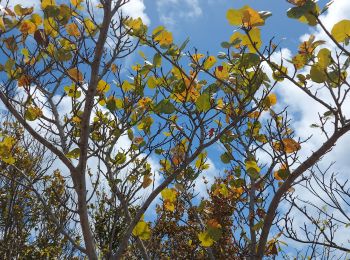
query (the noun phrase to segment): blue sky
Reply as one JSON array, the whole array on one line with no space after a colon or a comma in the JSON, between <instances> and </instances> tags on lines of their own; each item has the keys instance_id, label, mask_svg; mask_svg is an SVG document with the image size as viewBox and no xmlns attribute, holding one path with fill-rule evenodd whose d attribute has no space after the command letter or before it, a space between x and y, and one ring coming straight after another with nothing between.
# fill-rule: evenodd
<instances>
[{"instance_id":1,"label":"blue sky","mask_svg":"<svg viewBox=\"0 0 350 260\"><path fill-rule=\"evenodd\" d=\"M245 5L248 5L257 10L271 11L273 14L267 21L266 26L263 27L263 39L265 43L274 36L278 43L282 39L282 46L287 48L294 49L298 44L300 36L310 30L307 26L295 20L289 19L286 15L286 10L292 5L284 0L189 0L145 0L144 3L146 8L145 11L151 21L150 27L152 28L161 24L165 24L174 34L175 40L180 41L190 37L191 41L189 46L196 46L201 52L209 51L215 53L219 51L221 42L227 40L235 28L229 25L226 19L226 11L230 8L239 8ZM319 1L321 7L328 1Z\"/></svg>"}]
</instances>

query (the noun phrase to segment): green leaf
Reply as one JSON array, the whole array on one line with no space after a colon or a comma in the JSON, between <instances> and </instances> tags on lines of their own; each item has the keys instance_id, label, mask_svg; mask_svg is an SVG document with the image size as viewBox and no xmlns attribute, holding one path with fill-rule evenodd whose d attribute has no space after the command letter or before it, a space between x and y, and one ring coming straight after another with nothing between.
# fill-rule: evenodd
<instances>
[{"instance_id":1,"label":"green leaf","mask_svg":"<svg viewBox=\"0 0 350 260\"><path fill-rule=\"evenodd\" d=\"M350 20L341 20L340 22L336 23L333 27L331 31L331 33L335 40L339 42L345 42L350 36Z\"/></svg>"},{"instance_id":2,"label":"green leaf","mask_svg":"<svg viewBox=\"0 0 350 260\"><path fill-rule=\"evenodd\" d=\"M205 112L209 110L211 108L210 97L207 93L202 93L197 99L195 103L196 105L197 110L201 112Z\"/></svg>"},{"instance_id":3,"label":"green leaf","mask_svg":"<svg viewBox=\"0 0 350 260\"><path fill-rule=\"evenodd\" d=\"M307 0L305 4L300 6L298 6L288 9L287 14L288 17L293 19L297 19L310 25L311 26L313 26L317 25L317 21L313 14L318 14L319 9L316 3L312 0Z\"/></svg>"},{"instance_id":4,"label":"green leaf","mask_svg":"<svg viewBox=\"0 0 350 260\"><path fill-rule=\"evenodd\" d=\"M232 155L227 152L223 153L220 157L221 161L226 164L230 163L230 161L234 159Z\"/></svg>"},{"instance_id":5,"label":"green leaf","mask_svg":"<svg viewBox=\"0 0 350 260\"><path fill-rule=\"evenodd\" d=\"M240 58L240 65L248 69L259 64L260 60L260 58L257 54L251 53L244 53L242 56L241 60Z\"/></svg>"},{"instance_id":6,"label":"green leaf","mask_svg":"<svg viewBox=\"0 0 350 260\"><path fill-rule=\"evenodd\" d=\"M330 49L324 48L320 50L317 55L318 60L318 64L319 64L321 68L326 68L329 64L330 66L331 60L331 51L329 50Z\"/></svg>"},{"instance_id":7,"label":"green leaf","mask_svg":"<svg viewBox=\"0 0 350 260\"><path fill-rule=\"evenodd\" d=\"M169 99L165 99L161 101L156 105L156 106L154 110L155 112L165 114L171 114L175 112L175 106L171 103Z\"/></svg>"},{"instance_id":8,"label":"green leaf","mask_svg":"<svg viewBox=\"0 0 350 260\"><path fill-rule=\"evenodd\" d=\"M76 148L72 150L66 154L66 157L71 159L75 159L79 158L80 152L80 148Z\"/></svg>"},{"instance_id":9,"label":"green leaf","mask_svg":"<svg viewBox=\"0 0 350 260\"><path fill-rule=\"evenodd\" d=\"M207 233L208 233L211 238L215 241L218 241L222 236L222 230L220 228L208 227Z\"/></svg>"},{"instance_id":10,"label":"green leaf","mask_svg":"<svg viewBox=\"0 0 350 260\"><path fill-rule=\"evenodd\" d=\"M118 152L118 153L115 157L115 163L119 165L125 163L126 159L126 155L124 153L120 152Z\"/></svg>"},{"instance_id":11,"label":"green leaf","mask_svg":"<svg viewBox=\"0 0 350 260\"><path fill-rule=\"evenodd\" d=\"M206 164L205 162L207 158L207 152L201 152L203 153L199 154L197 161L195 163L196 168L198 168L200 170L204 170L209 168L209 164Z\"/></svg>"},{"instance_id":12,"label":"green leaf","mask_svg":"<svg viewBox=\"0 0 350 260\"><path fill-rule=\"evenodd\" d=\"M324 71L320 66L314 65L311 67L310 74L311 80L317 83L322 83L326 81L327 77L326 73Z\"/></svg>"},{"instance_id":13,"label":"green leaf","mask_svg":"<svg viewBox=\"0 0 350 260\"><path fill-rule=\"evenodd\" d=\"M156 67L160 67L162 62L162 58L160 54L158 53L156 53L153 58L153 65Z\"/></svg>"}]
</instances>

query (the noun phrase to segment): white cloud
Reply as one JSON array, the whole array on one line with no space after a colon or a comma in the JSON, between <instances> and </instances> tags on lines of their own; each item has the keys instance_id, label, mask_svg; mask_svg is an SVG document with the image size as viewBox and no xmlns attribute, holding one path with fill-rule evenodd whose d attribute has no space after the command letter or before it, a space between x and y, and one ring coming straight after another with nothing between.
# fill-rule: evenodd
<instances>
[{"instance_id":1,"label":"white cloud","mask_svg":"<svg viewBox=\"0 0 350 260\"><path fill-rule=\"evenodd\" d=\"M143 0L130 0L127 4L122 7L122 11L127 15L131 17L136 18L140 17L143 21L144 24L149 25L151 21L149 17L146 13L145 10L146 8Z\"/></svg>"},{"instance_id":2,"label":"white cloud","mask_svg":"<svg viewBox=\"0 0 350 260\"><path fill-rule=\"evenodd\" d=\"M177 20L190 19L194 19L202 15L202 10L199 4L199 0L157 0L156 5L157 3L157 10L159 14L161 22L168 27L172 27L177 24Z\"/></svg>"}]
</instances>

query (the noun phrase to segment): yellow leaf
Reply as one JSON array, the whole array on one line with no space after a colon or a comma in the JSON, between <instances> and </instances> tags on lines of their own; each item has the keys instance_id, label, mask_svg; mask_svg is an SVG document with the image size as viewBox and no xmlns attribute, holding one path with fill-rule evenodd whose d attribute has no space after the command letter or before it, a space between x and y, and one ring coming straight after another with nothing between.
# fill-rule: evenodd
<instances>
[{"instance_id":1,"label":"yellow leaf","mask_svg":"<svg viewBox=\"0 0 350 260\"><path fill-rule=\"evenodd\" d=\"M165 201L164 206L167 211L169 211L173 212L175 209L175 204L170 202L166 202Z\"/></svg>"},{"instance_id":2,"label":"yellow leaf","mask_svg":"<svg viewBox=\"0 0 350 260\"><path fill-rule=\"evenodd\" d=\"M93 21L88 18L85 18L84 21L84 25L88 35L94 35L94 32L95 34L97 28ZM111 64L114 65L115 67L115 64Z\"/></svg>"},{"instance_id":3,"label":"yellow leaf","mask_svg":"<svg viewBox=\"0 0 350 260\"><path fill-rule=\"evenodd\" d=\"M220 98L217 100L217 104L216 109L221 110L223 109L225 105L222 98Z\"/></svg>"},{"instance_id":4,"label":"yellow leaf","mask_svg":"<svg viewBox=\"0 0 350 260\"><path fill-rule=\"evenodd\" d=\"M11 165L15 163L15 159L11 156L7 156L9 157L3 157L0 159L6 163Z\"/></svg>"},{"instance_id":5,"label":"yellow leaf","mask_svg":"<svg viewBox=\"0 0 350 260\"><path fill-rule=\"evenodd\" d=\"M229 73L228 66L225 64L222 65L215 68L215 73L214 73L216 77L222 80L224 80L228 79L229 75Z\"/></svg>"},{"instance_id":6,"label":"yellow leaf","mask_svg":"<svg viewBox=\"0 0 350 260\"><path fill-rule=\"evenodd\" d=\"M65 27L68 34L68 35L76 37L80 37L80 34L81 36L78 26L74 23L70 23L72 24L67 24Z\"/></svg>"},{"instance_id":7,"label":"yellow leaf","mask_svg":"<svg viewBox=\"0 0 350 260\"><path fill-rule=\"evenodd\" d=\"M213 245L214 241L210 236L208 232L200 232L198 235L198 239L200 240L201 244L201 246L205 247L209 247Z\"/></svg>"},{"instance_id":8,"label":"yellow leaf","mask_svg":"<svg viewBox=\"0 0 350 260\"><path fill-rule=\"evenodd\" d=\"M152 99L149 97L144 97L140 99L138 103L140 107L144 109L149 108L150 104L152 104Z\"/></svg>"},{"instance_id":9,"label":"yellow leaf","mask_svg":"<svg viewBox=\"0 0 350 260\"><path fill-rule=\"evenodd\" d=\"M195 53L197 54L193 54L192 57L194 61L198 63L200 60L200 59L204 57L204 55L199 53Z\"/></svg>"},{"instance_id":10,"label":"yellow leaf","mask_svg":"<svg viewBox=\"0 0 350 260\"><path fill-rule=\"evenodd\" d=\"M4 25L3 17L0 17L0 32L5 32L6 30L5 23Z\"/></svg>"},{"instance_id":11,"label":"yellow leaf","mask_svg":"<svg viewBox=\"0 0 350 260\"><path fill-rule=\"evenodd\" d=\"M149 78L147 82L149 88L152 89L156 87L157 87L158 83L158 81L156 77L153 76L149 77Z\"/></svg>"},{"instance_id":12,"label":"yellow leaf","mask_svg":"<svg viewBox=\"0 0 350 260\"><path fill-rule=\"evenodd\" d=\"M122 85L122 90L125 92L129 91L133 91L135 88L135 86L129 82L128 81L124 81Z\"/></svg>"},{"instance_id":13,"label":"yellow leaf","mask_svg":"<svg viewBox=\"0 0 350 260\"><path fill-rule=\"evenodd\" d=\"M164 27L160 26L161 27L158 27L153 31L154 41L159 43L162 46L167 46L173 43L173 37L171 32L165 30Z\"/></svg>"},{"instance_id":14,"label":"yellow leaf","mask_svg":"<svg viewBox=\"0 0 350 260\"><path fill-rule=\"evenodd\" d=\"M274 143L273 148L278 151L283 151L287 153L292 153L297 151L301 149L301 145L296 141L290 138L286 138L282 140L282 143L278 142Z\"/></svg>"},{"instance_id":15,"label":"yellow leaf","mask_svg":"<svg viewBox=\"0 0 350 260\"><path fill-rule=\"evenodd\" d=\"M51 35L49 36L56 37L58 34L58 26L55 20L51 17L50 17L46 19L45 18L43 23L44 27L44 30L46 35Z\"/></svg>"},{"instance_id":16,"label":"yellow leaf","mask_svg":"<svg viewBox=\"0 0 350 260\"><path fill-rule=\"evenodd\" d=\"M262 44L261 37L260 29L258 28L253 28L248 32L249 36L245 34L239 33L241 32L236 32L231 36L230 41L230 42L234 42L236 39L240 39L242 41L236 45L234 46L237 48L244 46L248 47L249 51L253 53L257 53L256 52L255 48L259 50Z\"/></svg>"},{"instance_id":17,"label":"yellow leaf","mask_svg":"<svg viewBox=\"0 0 350 260\"><path fill-rule=\"evenodd\" d=\"M42 19L40 15L35 13L36 14L32 14L31 17L31 21L37 26L41 25L42 23Z\"/></svg>"},{"instance_id":18,"label":"yellow leaf","mask_svg":"<svg viewBox=\"0 0 350 260\"><path fill-rule=\"evenodd\" d=\"M248 6L244 6L243 8L239 9L229 9L227 12L226 17L230 24L233 25L237 26L242 25L245 27L252 27L259 26L264 24L264 21L260 16L258 12Z\"/></svg>"},{"instance_id":19,"label":"yellow leaf","mask_svg":"<svg viewBox=\"0 0 350 260\"><path fill-rule=\"evenodd\" d=\"M348 38L350 37L350 20L341 20L340 22L336 23L333 27L331 31L331 33L335 40L339 42L343 42Z\"/></svg>"},{"instance_id":20,"label":"yellow leaf","mask_svg":"<svg viewBox=\"0 0 350 260\"><path fill-rule=\"evenodd\" d=\"M214 66L214 65L216 62L216 58L213 56L209 56L205 61L203 66L205 70L206 69L207 70Z\"/></svg>"},{"instance_id":21,"label":"yellow leaf","mask_svg":"<svg viewBox=\"0 0 350 260\"><path fill-rule=\"evenodd\" d=\"M151 236L151 232L149 227L149 223L147 223L143 221L139 221L134 228L132 232L133 235L138 237L142 240L148 240L150 237Z\"/></svg>"},{"instance_id":22,"label":"yellow leaf","mask_svg":"<svg viewBox=\"0 0 350 260\"><path fill-rule=\"evenodd\" d=\"M256 161L252 160L249 160L245 162L247 172L248 171L252 169L259 173L260 171L260 170L259 166L258 166Z\"/></svg>"},{"instance_id":23,"label":"yellow leaf","mask_svg":"<svg viewBox=\"0 0 350 260\"><path fill-rule=\"evenodd\" d=\"M19 30L24 34L33 34L36 30L37 27L36 26L32 21L28 20L23 20L21 24Z\"/></svg>"},{"instance_id":24,"label":"yellow leaf","mask_svg":"<svg viewBox=\"0 0 350 260\"><path fill-rule=\"evenodd\" d=\"M142 19L139 17L136 19L131 18L125 21L125 25L131 29L135 31L137 31L141 29L143 25Z\"/></svg>"},{"instance_id":25,"label":"yellow leaf","mask_svg":"<svg viewBox=\"0 0 350 260\"><path fill-rule=\"evenodd\" d=\"M167 188L166 188L161 191L162 198L166 201L171 202L172 202L176 201L177 195L177 194L176 190Z\"/></svg>"},{"instance_id":26,"label":"yellow leaf","mask_svg":"<svg viewBox=\"0 0 350 260\"><path fill-rule=\"evenodd\" d=\"M306 5L304 4L308 1L306 0L288 0L288 2L292 4L297 6L301 6Z\"/></svg>"},{"instance_id":27,"label":"yellow leaf","mask_svg":"<svg viewBox=\"0 0 350 260\"><path fill-rule=\"evenodd\" d=\"M101 94L107 92L108 92L109 88L110 90L110 85L103 80L100 80L98 83L97 87L96 91L97 89L97 93Z\"/></svg>"},{"instance_id":28,"label":"yellow leaf","mask_svg":"<svg viewBox=\"0 0 350 260\"><path fill-rule=\"evenodd\" d=\"M41 3L41 8L44 10L47 6L52 5L56 5L56 4L55 0L42 0Z\"/></svg>"},{"instance_id":29,"label":"yellow leaf","mask_svg":"<svg viewBox=\"0 0 350 260\"><path fill-rule=\"evenodd\" d=\"M73 6L79 9L82 7L80 6L83 1L84 0L72 0L70 1Z\"/></svg>"},{"instance_id":30,"label":"yellow leaf","mask_svg":"<svg viewBox=\"0 0 350 260\"><path fill-rule=\"evenodd\" d=\"M76 82L83 82L83 76L81 72L76 68L72 68L67 71L67 72L70 77Z\"/></svg>"}]
</instances>

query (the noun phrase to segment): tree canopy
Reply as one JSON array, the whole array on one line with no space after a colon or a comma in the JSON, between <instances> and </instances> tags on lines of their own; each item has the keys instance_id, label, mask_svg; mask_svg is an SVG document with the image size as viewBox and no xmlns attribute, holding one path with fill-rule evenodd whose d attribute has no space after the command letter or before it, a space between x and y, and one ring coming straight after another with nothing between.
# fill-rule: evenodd
<instances>
[{"instance_id":1,"label":"tree canopy","mask_svg":"<svg viewBox=\"0 0 350 260\"><path fill-rule=\"evenodd\" d=\"M77 0L65 1L43 0L35 7L22 4L1 3L0 27L0 99L5 109L1 119L0 138L0 252L6 259L36 258L99 259L259 259L277 256L287 259L327 258L333 255L344 258L350 250L350 244L338 243L336 233L349 226L349 185L338 180L336 175L319 166L322 159L350 131L349 108L350 20L339 20L328 31L321 18L332 3L322 6L313 0L288 0L290 7L286 15L310 27L319 26L328 37L327 41L311 36L297 46L298 52L290 59L280 56L282 45L273 39L263 43L264 23L273 14L246 6L227 10L226 19L233 32L228 39L221 39L221 49L216 53L202 53L190 46L190 39L178 43L170 30L160 25L151 30L140 18L124 15L123 8L130 0ZM320 106L319 121L311 125L325 141L310 153L306 148L309 138L303 139L295 133L295 123L287 108L279 100L277 91L282 82L287 82L312 100L311 106ZM332 212L308 200L299 192L305 189L312 195L322 199ZM213 157L219 159L225 170L207 175ZM205 197L198 194L198 183L202 178L207 185ZM134 65L127 66L126 58L137 53L139 57ZM291 248L287 241L303 244L302 250ZM303 224L293 222L295 214L303 215Z\"/></svg>"}]
</instances>

